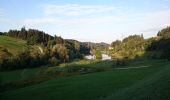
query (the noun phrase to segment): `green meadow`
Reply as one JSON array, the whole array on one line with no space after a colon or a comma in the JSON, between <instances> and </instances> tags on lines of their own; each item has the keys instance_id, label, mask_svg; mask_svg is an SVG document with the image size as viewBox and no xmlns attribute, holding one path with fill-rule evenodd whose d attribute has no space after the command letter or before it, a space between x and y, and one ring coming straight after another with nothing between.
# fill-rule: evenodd
<instances>
[{"instance_id":1,"label":"green meadow","mask_svg":"<svg viewBox=\"0 0 170 100\"><path fill-rule=\"evenodd\" d=\"M123 66L128 69L117 69L113 67L111 61L102 61L104 62L95 61L79 60L81 61L76 61L68 64L67 66L72 66L70 65L85 67L105 67L106 70L101 72L88 73L75 75L58 77L54 77L48 80L44 81L40 83L30 85L14 89L3 91L1 93L1 100L45 100L49 99L64 100L169 100L170 98L170 84L169 86L170 80L170 62L162 60L138 61L132 63L127 66ZM37 76L42 68L36 68L34 69L27 69L5 72L1 72L2 82L6 83L18 80L29 79L29 78ZM50 68L54 69L59 67L60 66L54 67L49 67L45 70L51 69ZM60 65L61 69L65 67L64 65ZM140 67L142 66L149 66L147 67Z\"/></svg>"}]
</instances>

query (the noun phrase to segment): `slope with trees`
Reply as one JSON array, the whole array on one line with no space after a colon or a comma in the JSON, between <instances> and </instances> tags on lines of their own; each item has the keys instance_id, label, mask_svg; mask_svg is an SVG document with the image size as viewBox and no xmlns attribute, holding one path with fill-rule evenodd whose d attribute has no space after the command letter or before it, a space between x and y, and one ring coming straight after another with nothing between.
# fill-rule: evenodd
<instances>
[{"instance_id":1,"label":"slope with trees","mask_svg":"<svg viewBox=\"0 0 170 100\"><path fill-rule=\"evenodd\" d=\"M111 43L112 48L113 48L111 52L113 57L116 58L126 58L124 57L132 58L136 58L134 57L139 56L144 53L146 45L146 42L142 35L141 36L139 35L134 35L127 37L122 40L123 41L117 40Z\"/></svg>"},{"instance_id":2,"label":"slope with trees","mask_svg":"<svg viewBox=\"0 0 170 100\"><path fill-rule=\"evenodd\" d=\"M7 70L20 69L28 67L36 67L49 64L56 65L57 65L60 63L72 61L72 60L82 58L84 54L86 54L90 52L89 48L85 45L81 44L79 41L73 42L68 41L60 37L54 36L52 36L41 31L33 29L28 29L27 31L24 27L20 29L22 30L11 30L8 32L2 32L3 38L4 36L13 38L20 39L27 41L27 45L19 51L18 49L18 53L15 55L7 55L8 51L8 48L7 48L5 53L3 49L3 54L5 54L6 53L7 57L1 58L0 65L0 70Z\"/></svg>"},{"instance_id":3,"label":"slope with trees","mask_svg":"<svg viewBox=\"0 0 170 100\"><path fill-rule=\"evenodd\" d=\"M143 36L144 35L132 35L123 39L122 41L118 40L115 41L111 43L111 47L114 48L110 51L111 53L113 58L119 59L123 59L127 58L134 59L135 57L144 56L151 58L162 59L170 59L170 41L170 27L167 27L158 32L156 37L153 37L148 39L144 39Z\"/></svg>"},{"instance_id":4,"label":"slope with trees","mask_svg":"<svg viewBox=\"0 0 170 100\"><path fill-rule=\"evenodd\" d=\"M170 27L166 27L168 28L165 28L158 32L157 36L147 48L146 50L150 53L150 57L160 59L160 58L163 59L170 59Z\"/></svg>"}]
</instances>

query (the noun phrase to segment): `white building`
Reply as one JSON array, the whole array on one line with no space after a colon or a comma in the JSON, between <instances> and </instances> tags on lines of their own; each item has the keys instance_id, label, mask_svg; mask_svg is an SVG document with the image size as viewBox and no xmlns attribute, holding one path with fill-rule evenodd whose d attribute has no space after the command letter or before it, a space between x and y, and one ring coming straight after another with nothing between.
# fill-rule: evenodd
<instances>
[{"instance_id":1,"label":"white building","mask_svg":"<svg viewBox=\"0 0 170 100\"><path fill-rule=\"evenodd\" d=\"M96 59L96 56L94 55L89 55L85 56L85 58L90 60L95 59Z\"/></svg>"},{"instance_id":2,"label":"white building","mask_svg":"<svg viewBox=\"0 0 170 100\"><path fill-rule=\"evenodd\" d=\"M102 60L111 60L111 56L110 56L106 54L102 54ZM88 55L86 56L85 57L85 58L91 60L96 59L96 56L94 55Z\"/></svg>"}]
</instances>

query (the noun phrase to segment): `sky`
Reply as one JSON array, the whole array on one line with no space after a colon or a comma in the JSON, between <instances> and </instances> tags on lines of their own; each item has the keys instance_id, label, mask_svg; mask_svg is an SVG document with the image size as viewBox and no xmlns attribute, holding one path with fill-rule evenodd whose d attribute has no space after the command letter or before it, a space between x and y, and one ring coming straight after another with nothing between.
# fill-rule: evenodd
<instances>
[{"instance_id":1,"label":"sky","mask_svg":"<svg viewBox=\"0 0 170 100\"><path fill-rule=\"evenodd\" d=\"M31 28L41 30L51 35L55 35L60 36L66 39L75 39L80 41L99 42L103 42L110 43L118 39L120 40L130 35L137 34L143 34L145 38L156 36L157 32L163 28L170 26L170 0L0 0L0 31L4 32L10 29L21 29L24 25L27 29Z\"/></svg>"}]
</instances>

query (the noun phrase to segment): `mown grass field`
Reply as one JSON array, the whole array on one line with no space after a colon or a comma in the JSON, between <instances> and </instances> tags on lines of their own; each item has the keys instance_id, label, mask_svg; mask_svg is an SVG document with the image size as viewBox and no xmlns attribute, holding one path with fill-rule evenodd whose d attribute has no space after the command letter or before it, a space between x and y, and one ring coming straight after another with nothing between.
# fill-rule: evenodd
<instances>
[{"instance_id":1,"label":"mown grass field","mask_svg":"<svg viewBox=\"0 0 170 100\"><path fill-rule=\"evenodd\" d=\"M26 47L26 41L18 39L13 38L6 36L0 36L0 47L4 47L4 48L8 49L9 52L15 55L17 52L23 50L24 47Z\"/></svg>"},{"instance_id":2,"label":"mown grass field","mask_svg":"<svg viewBox=\"0 0 170 100\"><path fill-rule=\"evenodd\" d=\"M92 68L94 67L107 69L108 68L112 68L112 63L111 61L107 61L101 62L97 60L92 61L88 60L75 60L75 61L65 64L61 64L58 66L50 66L52 67L48 66L49 67L45 66L44 66L36 68L28 68L17 70L12 71L0 72L1 80L1 84L2 84L15 81L20 81L22 80L31 78L36 77L42 74L43 73L50 72L59 68L60 68L60 70L66 71L66 68L65 67L75 66L76 67L92 67Z\"/></svg>"},{"instance_id":3,"label":"mown grass field","mask_svg":"<svg viewBox=\"0 0 170 100\"><path fill-rule=\"evenodd\" d=\"M149 65L149 67L143 68L118 69L113 69L109 71L100 72L84 74L72 76L67 76L55 78L41 83L30 86L25 87L12 90L5 91L0 93L1 97L1 100L49 100L53 99L58 100L170 100L170 64L169 62L159 61L147 61L139 63L134 63L130 65L126 66L127 67L139 67L145 65ZM87 66L95 67L99 66L101 67L105 66L107 67L111 67L111 63L109 62L105 62L101 63L96 63L88 64ZM20 70L16 72L12 71L10 76L10 72L4 73L6 72L3 73L4 77L7 73L11 79L8 79L8 81L12 79L12 77L17 78L18 75L14 73L22 73L22 71ZM38 69L35 69L27 71L29 73L33 73L37 72ZM36 74L28 74L28 77L32 75L34 76ZM16 76L12 76L15 74Z\"/></svg>"},{"instance_id":4,"label":"mown grass field","mask_svg":"<svg viewBox=\"0 0 170 100\"><path fill-rule=\"evenodd\" d=\"M34 68L30 69L26 68L28 69L14 70L14 71L0 72L1 80L1 84L7 83L10 82L17 81L30 78L35 77L38 73L38 69L41 69L39 68Z\"/></svg>"}]
</instances>

